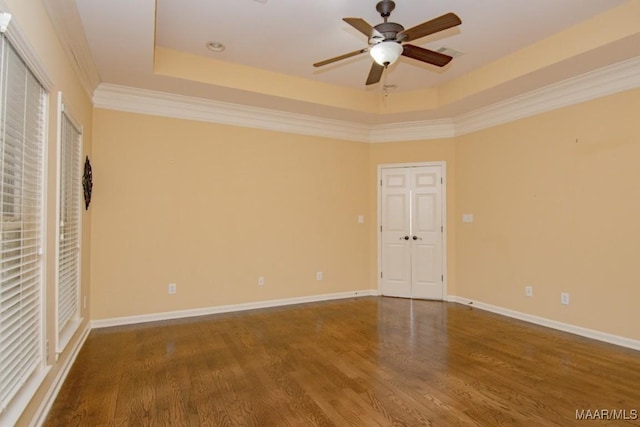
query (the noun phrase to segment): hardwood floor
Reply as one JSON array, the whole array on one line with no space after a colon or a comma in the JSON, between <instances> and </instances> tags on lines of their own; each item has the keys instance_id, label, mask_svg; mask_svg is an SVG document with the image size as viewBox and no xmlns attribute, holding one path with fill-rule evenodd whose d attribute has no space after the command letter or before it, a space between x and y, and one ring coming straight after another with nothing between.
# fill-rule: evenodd
<instances>
[{"instance_id":1,"label":"hardwood floor","mask_svg":"<svg viewBox=\"0 0 640 427\"><path fill-rule=\"evenodd\" d=\"M46 420L45 426L320 426L374 425L495 426L640 425L640 383L640 352L630 350L514 320L459 304L376 297L368 297L128 326L93 330L78 356ZM616 410L617 421L609 415L602 421L602 410ZM576 420L577 411L591 420Z\"/></svg>"}]
</instances>

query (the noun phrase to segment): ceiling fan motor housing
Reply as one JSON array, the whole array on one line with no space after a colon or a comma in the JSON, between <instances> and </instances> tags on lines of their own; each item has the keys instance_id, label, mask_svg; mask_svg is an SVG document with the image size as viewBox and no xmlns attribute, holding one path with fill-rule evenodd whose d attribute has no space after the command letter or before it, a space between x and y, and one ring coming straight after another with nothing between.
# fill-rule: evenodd
<instances>
[{"instance_id":1,"label":"ceiling fan motor housing","mask_svg":"<svg viewBox=\"0 0 640 427\"><path fill-rule=\"evenodd\" d=\"M371 40L374 44L381 41L393 40L400 41L402 40L396 39L397 34L404 31L404 27L399 24L391 22L385 22L379 24L374 27L378 32L384 36L383 40L378 39L374 36Z\"/></svg>"}]
</instances>

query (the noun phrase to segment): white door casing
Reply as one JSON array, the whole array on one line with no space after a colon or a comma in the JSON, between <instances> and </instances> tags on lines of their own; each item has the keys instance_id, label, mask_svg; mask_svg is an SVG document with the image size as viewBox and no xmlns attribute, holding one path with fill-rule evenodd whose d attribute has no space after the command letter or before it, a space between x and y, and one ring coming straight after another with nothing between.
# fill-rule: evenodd
<instances>
[{"instance_id":1,"label":"white door casing","mask_svg":"<svg viewBox=\"0 0 640 427\"><path fill-rule=\"evenodd\" d=\"M445 269L445 215L444 162L437 163L402 165L384 165L379 167L379 232L379 289L383 295L414 298L443 300L446 294Z\"/></svg>"}]
</instances>

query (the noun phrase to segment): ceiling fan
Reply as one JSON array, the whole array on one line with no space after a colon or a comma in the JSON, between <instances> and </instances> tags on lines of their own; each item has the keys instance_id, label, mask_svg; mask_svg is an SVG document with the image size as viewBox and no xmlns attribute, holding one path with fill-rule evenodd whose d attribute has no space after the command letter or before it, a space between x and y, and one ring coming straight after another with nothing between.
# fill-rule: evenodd
<instances>
[{"instance_id":1,"label":"ceiling fan","mask_svg":"<svg viewBox=\"0 0 640 427\"><path fill-rule=\"evenodd\" d=\"M385 21L373 27L361 18L343 18L344 21L368 37L369 46L365 48L312 64L315 67L319 67L352 57L368 51L374 60L366 81L366 85L378 83L385 68L396 61L400 55L411 58L437 66L442 67L449 63L453 58L449 55L412 45L402 43L412 41L456 26L462 23L461 19L454 13L448 13L405 30L401 24L387 21L395 7L395 2L391 0L382 0L376 4L376 9Z\"/></svg>"}]
</instances>

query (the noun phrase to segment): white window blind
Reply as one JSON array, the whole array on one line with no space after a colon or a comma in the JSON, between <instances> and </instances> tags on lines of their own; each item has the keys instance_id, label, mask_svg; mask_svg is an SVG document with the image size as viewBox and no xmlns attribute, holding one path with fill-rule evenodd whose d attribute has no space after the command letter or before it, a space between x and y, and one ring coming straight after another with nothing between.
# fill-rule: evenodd
<instances>
[{"instance_id":1,"label":"white window blind","mask_svg":"<svg viewBox=\"0 0 640 427\"><path fill-rule=\"evenodd\" d=\"M80 290L80 247L81 227L80 223L81 215L81 185L80 171L82 136L80 128L60 103L61 114L60 127L60 181L58 261L57 310L58 351L62 351L79 324Z\"/></svg>"},{"instance_id":2,"label":"white window blind","mask_svg":"<svg viewBox=\"0 0 640 427\"><path fill-rule=\"evenodd\" d=\"M0 41L0 256L0 418L21 388L43 363L42 302L42 245L43 153L46 105L47 95L44 89L3 35Z\"/></svg>"}]
</instances>

